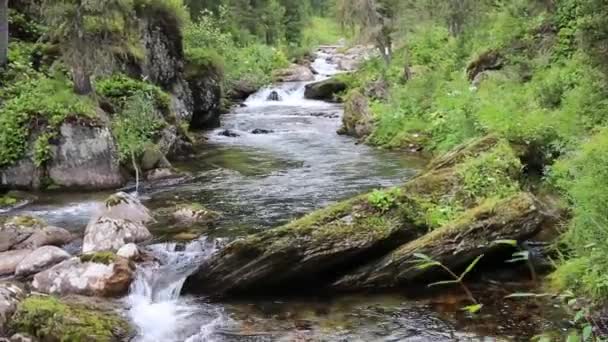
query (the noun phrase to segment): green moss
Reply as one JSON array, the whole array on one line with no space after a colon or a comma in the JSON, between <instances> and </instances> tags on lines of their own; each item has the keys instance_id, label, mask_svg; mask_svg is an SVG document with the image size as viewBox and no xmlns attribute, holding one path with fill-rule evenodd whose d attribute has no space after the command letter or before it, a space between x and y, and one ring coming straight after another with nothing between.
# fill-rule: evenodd
<instances>
[{"instance_id":1,"label":"green moss","mask_svg":"<svg viewBox=\"0 0 608 342\"><path fill-rule=\"evenodd\" d=\"M143 94L152 100L156 108L163 113L168 114L171 100L169 95L160 88L152 84L134 79L122 74L116 74L108 78L101 79L96 82L96 91L105 98L109 99L118 110L124 109L130 98L138 94Z\"/></svg>"},{"instance_id":2,"label":"green moss","mask_svg":"<svg viewBox=\"0 0 608 342\"><path fill-rule=\"evenodd\" d=\"M104 204L106 208L110 208L121 204L128 203L128 199L124 196L120 194L113 194L105 200Z\"/></svg>"},{"instance_id":3,"label":"green moss","mask_svg":"<svg viewBox=\"0 0 608 342\"><path fill-rule=\"evenodd\" d=\"M44 226L45 226L45 222L37 218L30 216L16 216L9 220L8 223L19 227L34 228L38 228Z\"/></svg>"},{"instance_id":4,"label":"green moss","mask_svg":"<svg viewBox=\"0 0 608 342\"><path fill-rule=\"evenodd\" d=\"M84 341L93 341L104 342L117 341L127 336L121 336L130 330L127 322L114 313L108 312L95 312L81 305L66 303L54 297L46 297L32 296L21 302L9 324L10 331L23 332L37 338L52 341L77 342Z\"/></svg>"},{"instance_id":5,"label":"green moss","mask_svg":"<svg viewBox=\"0 0 608 342\"><path fill-rule=\"evenodd\" d=\"M109 265L115 262L117 258L116 254L112 252L97 252L95 253L84 254L80 256L81 263L82 262L89 262L102 264Z\"/></svg>"},{"instance_id":6,"label":"green moss","mask_svg":"<svg viewBox=\"0 0 608 342\"><path fill-rule=\"evenodd\" d=\"M12 206L18 203L18 200L15 198L8 195L4 195L6 196L0 196L0 207L3 207Z\"/></svg>"}]
</instances>

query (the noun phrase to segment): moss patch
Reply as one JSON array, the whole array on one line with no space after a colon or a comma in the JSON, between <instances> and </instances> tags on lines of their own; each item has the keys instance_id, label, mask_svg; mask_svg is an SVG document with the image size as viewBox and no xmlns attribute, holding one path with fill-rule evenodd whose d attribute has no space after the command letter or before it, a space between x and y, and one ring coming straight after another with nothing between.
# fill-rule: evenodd
<instances>
[{"instance_id":1,"label":"moss patch","mask_svg":"<svg viewBox=\"0 0 608 342\"><path fill-rule=\"evenodd\" d=\"M9 324L10 330L16 332L24 332L32 336L48 341L78 342L83 341L96 341L103 342L118 341L125 337L130 329L127 322L114 313L106 312L94 312L82 305L68 304L54 297L41 297L35 296L26 299L20 303L17 310Z\"/></svg>"},{"instance_id":2,"label":"moss patch","mask_svg":"<svg viewBox=\"0 0 608 342\"><path fill-rule=\"evenodd\" d=\"M81 255L80 258L81 262L89 262L102 264L109 265L115 262L117 258L116 254L112 252L95 252L97 253L92 253Z\"/></svg>"},{"instance_id":3,"label":"moss patch","mask_svg":"<svg viewBox=\"0 0 608 342\"><path fill-rule=\"evenodd\" d=\"M7 224L25 228L40 228L46 226L45 222L37 218L30 216L17 216L10 219L7 223Z\"/></svg>"}]
</instances>

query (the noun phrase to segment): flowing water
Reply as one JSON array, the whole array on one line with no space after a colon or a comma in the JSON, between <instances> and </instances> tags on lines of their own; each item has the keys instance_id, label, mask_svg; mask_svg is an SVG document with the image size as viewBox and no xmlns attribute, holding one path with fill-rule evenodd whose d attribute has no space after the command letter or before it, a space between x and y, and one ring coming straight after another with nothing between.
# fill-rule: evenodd
<instances>
[{"instance_id":1,"label":"flowing water","mask_svg":"<svg viewBox=\"0 0 608 342\"><path fill-rule=\"evenodd\" d=\"M543 312L545 305L537 301L503 304L502 297L511 291L522 290L519 283L512 287L486 282L481 292L492 299L482 315L472 318L459 311L464 299L458 292L440 295L414 296L410 293L303 298L256 298L246 301L214 303L203 298L179 295L184 281L197 265L230 239L275 226L336 201L376 188L400 184L424 166L424 160L399 153L376 150L335 133L341 124L342 106L304 99L304 83L288 83L263 89L246 101L245 106L223 116L221 128L207 134L207 141L198 146L196 155L174 166L193 175L187 181L162 184L145 184L141 195L146 205L157 212L180 203L196 202L224 214L216 229L200 231L204 236L188 243L165 242L145 247L160 261L138 266L137 275L128 297L123 300L127 314L139 331L136 342L282 341L467 341L527 338L552 323ZM40 216L57 225L81 232L92 212L108 194L42 194L37 202L19 211ZM321 52L312 66L318 73L317 81L339 71L325 60L331 55ZM152 229L158 237L170 241L173 228L162 217ZM272 90L279 94L281 101L266 101ZM224 129L236 133L236 137L221 135ZM268 134L252 134L255 129L266 130Z\"/></svg>"}]
</instances>

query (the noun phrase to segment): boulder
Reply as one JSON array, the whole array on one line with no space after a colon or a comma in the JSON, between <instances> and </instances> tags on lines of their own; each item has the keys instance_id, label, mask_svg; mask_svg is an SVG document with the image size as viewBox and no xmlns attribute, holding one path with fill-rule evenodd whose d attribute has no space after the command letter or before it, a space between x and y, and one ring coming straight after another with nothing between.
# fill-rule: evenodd
<instances>
[{"instance_id":1,"label":"boulder","mask_svg":"<svg viewBox=\"0 0 608 342\"><path fill-rule=\"evenodd\" d=\"M368 99L358 91L354 91L349 93L345 103L344 113L342 118L343 124L338 133L340 134L349 135L358 138L364 138L368 136L372 133L374 120L369 105Z\"/></svg>"},{"instance_id":2,"label":"boulder","mask_svg":"<svg viewBox=\"0 0 608 342\"><path fill-rule=\"evenodd\" d=\"M314 80L314 75L312 71L309 67L301 65L293 64L290 67L280 70L274 73L274 78L275 82L308 82Z\"/></svg>"},{"instance_id":3,"label":"boulder","mask_svg":"<svg viewBox=\"0 0 608 342\"><path fill-rule=\"evenodd\" d=\"M33 250L11 250L13 251L0 252L0 276L14 275L16 269L20 262L26 258Z\"/></svg>"},{"instance_id":4,"label":"boulder","mask_svg":"<svg viewBox=\"0 0 608 342\"><path fill-rule=\"evenodd\" d=\"M477 207L488 198L507 198L521 191L518 181L522 168L518 158L506 142L497 140L488 150L482 149L475 154L470 146L484 144L470 143L468 148L458 148L471 153L458 164L445 168L430 169L399 187L361 195L315 212L281 227L261 232L232 242L205 261L193 275L187 279L184 290L219 296L234 294L246 294L299 288L305 284L309 287L330 285L348 271L379 259L431 231L439 230L452 224L456 225L466 217L465 211ZM516 215L512 222L504 220L504 216L491 216L492 210L476 210L487 214L488 218L478 217L479 222L470 223L469 228L492 223L494 233L485 238L512 236L523 239L532 234L538 229L537 221L542 215L539 210L522 211L524 219ZM524 203L537 202L528 195L521 195L510 200ZM512 227L516 224L530 224L517 231ZM467 177L471 172L475 172L476 177Z\"/></svg>"},{"instance_id":5,"label":"boulder","mask_svg":"<svg viewBox=\"0 0 608 342\"><path fill-rule=\"evenodd\" d=\"M255 129L250 132L255 135L264 134L270 134L275 132L273 130L261 129Z\"/></svg>"},{"instance_id":6,"label":"boulder","mask_svg":"<svg viewBox=\"0 0 608 342\"><path fill-rule=\"evenodd\" d=\"M138 198L133 195L123 192L119 192L107 198L102 209L97 215L97 217L103 217L120 220L127 220L134 223L143 224L154 222L151 212L142 204ZM95 222L95 217L90 221Z\"/></svg>"},{"instance_id":7,"label":"boulder","mask_svg":"<svg viewBox=\"0 0 608 342\"><path fill-rule=\"evenodd\" d=\"M143 171L148 171L157 168L167 168L171 167L170 162L166 159L165 155L156 145L150 144L145 147L143 154L140 161L140 166Z\"/></svg>"},{"instance_id":8,"label":"boulder","mask_svg":"<svg viewBox=\"0 0 608 342\"><path fill-rule=\"evenodd\" d=\"M116 251L128 243L137 243L147 241L153 237L149 230L142 223L133 221L126 219L117 219L105 216L102 216L91 222L86 227L82 250L84 253L106 251Z\"/></svg>"},{"instance_id":9,"label":"boulder","mask_svg":"<svg viewBox=\"0 0 608 342\"><path fill-rule=\"evenodd\" d=\"M0 282L0 336L4 336L8 334L9 330L7 326L16 310L18 305L26 296L26 292L20 284L12 282Z\"/></svg>"},{"instance_id":10,"label":"boulder","mask_svg":"<svg viewBox=\"0 0 608 342\"><path fill-rule=\"evenodd\" d=\"M17 266L15 271L15 275L21 277L26 277L35 274L53 266L71 257L66 251L54 246L45 246L37 249L25 257Z\"/></svg>"},{"instance_id":11,"label":"boulder","mask_svg":"<svg viewBox=\"0 0 608 342\"><path fill-rule=\"evenodd\" d=\"M48 166L48 174L51 181L56 185L68 188L101 189L107 189L119 187L124 183L120 170L117 148L110 129L104 126L84 125L77 123L65 123L61 126L58 142L51 147L51 160Z\"/></svg>"},{"instance_id":12,"label":"boulder","mask_svg":"<svg viewBox=\"0 0 608 342\"><path fill-rule=\"evenodd\" d=\"M455 272L463 271L473 260L482 255L487 256L498 255L509 256L504 252L507 247L494 242L501 240L513 240L521 242L536 235L547 217L538 201L533 195L526 193L519 193L503 200L497 201L490 199L485 203L464 213L453 222L404 245L382 258L369 263L351 272L334 283L333 286L340 289L350 290L368 288L386 288L410 285L424 285L429 282L445 277L445 271L438 267L420 268L415 266L418 259L417 255L424 255L435 261L439 262Z\"/></svg>"},{"instance_id":13,"label":"boulder","mask_svg":"<svg viewBox=\"0 0 608 342\"><path fill-rule=\"evenodd\" d=\"M232 138L241 136L239 134L230 130L224 130L218 133L219 136L231 137Z\"/></svg>"},{"instance_id":14,"label":"boulder","mask_svg":"<svg viewBox=\"0 0 608 342\"><path fill-rule=\"evenodd\" d=\"M336 78L331 78L326 80L306 85L305 90L305 98L310 99L327 101L332 102L338 102L338 95L343 92L347 89L346 83Z\"/></svg>"},{"instance_id":15,"label":"boulder","mask_svg":"<svg viewBox=\"0 0 608 342\"><path fill-rule=\"evenodd\" d=\"M196 72L192 72L188 74L187 78L189 86L192 92L194 103L194 109L192 118L190 122L190 127L196 129L206 129L215 128L220 126L221 102L223 94L222 91L222 82L220 74L212 68L201 68Z\"/></svg>"},{"instance_id":16,"label":"boulder","mask_svg":"<svg viewBox=\"0 0 608 342\"><path fill-rule=\"evenodd\" d=\"M258 90L258 86L253 83L246 80L239 80L230 85L228 93L229 98L235 101L243 101L247 99L247 98Z\"/></svg>"},{"instance_id":17,"label":"boulder","mask_svg":"<svg viewBox=\"0 0 608 342\"><path fill-rule=\"evenodd\" d=\"M102 302L91 298L85 298L72 296L60 299L52 296L33 296L21 301L9 325L10 330L20 332L44 341L80 341L103 342L116 342L130 340L134 334L127 320L120 315L117 307L106 301Z\"/></svg>"},{"instance_id":18,"label":"boulder","mask_svg":"<svg viewBox=\"0 0 608 342\"><path fill-rule=\"evenodd\" d=\"M469 81L474 81L479 74L485 71L490 70L496 70L500 69L504 66L505 62L504 58L500 52L496 50L489 50L482 53L469 63L466 70Z\"/></svg>"},{"instance_id":19,"label":"boulder","mask_svg":"<svg viewBox=\"0 0 608 342\"><path fill-rule=\"evenodd\" d=\"M40 247L49 245L52 246L62 246L67 244L74 240L74 236L68 231L62 228L51 226L47 226L42 229L35 231L26 239L19 243L12 246L12 249L36 249ZM2 235L1 231L0 235Z\"/></svg>"},{"instance_id":20,"label":"boulder","mask_svg":"<svg viewBox=\"0 0 608 342\"><path fill-rule=\"evenodd\" d=\"M47 294L66 295L71 294L106 297L118 297L127 293L134 274L134 268L128 260L111 253L89 253L79 257L73 257L35 275L32 286L36 291Z\"/></svg>"}]
</instances>

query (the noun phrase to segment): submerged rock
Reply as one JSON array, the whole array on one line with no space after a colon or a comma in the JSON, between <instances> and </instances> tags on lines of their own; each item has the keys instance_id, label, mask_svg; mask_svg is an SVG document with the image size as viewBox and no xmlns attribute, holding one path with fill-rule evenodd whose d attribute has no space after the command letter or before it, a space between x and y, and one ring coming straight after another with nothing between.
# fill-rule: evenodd
<instances>
[{"instance_id":1,"label":"submerged rock","mask_svg":"<svg viewBox=\"0 0 608 342\"><path fill-rule=\"evenodd\" d=\"M268 96L266 100L269 101L273 101L277 102L278 101L282 101L282 99L278 93L277 91L272 91Z\"/></svg>"},{"instance_id":2,"label":"submerged rock","mask_svg":"<svg viewBox=\"0 0 608 342\"><path fill-rule=\"evenodd\" d=\"M239 134L230 130L224 130L220 132L217 134L220 136L230 137L233 138L241 136Z\"/></svg>"},{"instance_id":3,"label":"submerged rock","mask_svg":"<svg viewBox=\"0 0 608 342\"><path fill-rule=\"evenodd\" d=\"M114 342L129 340L133 333L127 321L119 315L116 308L107 302L102 302L89 298L73 297L64 298L33 296L21 301L9 325L11 331L24 333L44 341L75 341Z\"/></svg>"},{"instance_id":4,"label":"submerged rock","mask_svg":"<svg viewBox=\"0 0 608 342\"><path fill-rule=\"evenodd\" d=\"M343 92L347 89L347 85L342 81L336 78L331 78L326 80L306 85L305 90L305 98L310 99L327 101L334 102L338 102L338 95Z\"/></svg>"},{"instance_id":5,"label":"submerged rock","mask_svg":"<svg viewBox=\"0 0 608 342\"><path fill-rule=\"evenodd\" d=\"M273 130L261 129L258 128L251 131L251 133L256 135L263 134L270 134L275 132Z\"/></svg>"},{"instance_id":6,"label":"submerged rock","mask_svg":"<svg viewBox=\"0 0 608 342\"><path fill-rule=\"evenodd\" d=\"M113 297L124 295L128 292L129 287L134 275L134 269L127 259L105 252L107 253L98 253L86 254L80 257L73 257L58 264L53 267L35 275L32 283L32 287L41 293L62 295L73 294L90 296Z\"/></svg>"},{"instance_id":7,"label":"submerged rock","mask_svg":"<svg viewBox=\"0 0 608 342\"><path fill-rule=\"evenodd\" d=\"M13 282L0 282L0 336L4 336L9 333L8 324L17 308L18 304L25 298L26 292L20 284Z\"/></svg>"},{"instance_id":8,"label":"submerged rock","mask_svg":"<svg viewBox=\"0 0 608 342\"><path fill-rule=\"evenodd\" d=\"M173 217L178 223L186 225L197 224L211 225L221 217L219 213L209 210L197 204L193 204L189 205L183 206L173 213Z\"/></svg>"},{"instance_id":9,"label":"submerged rock","mask_svg":"<svg viewBox=\"0 0 608 342\"><path fill-rule=\"evenodd\" d=\"M25 277L40 272L65 260L70 258L70 254L60 248L53 246L45 246L37 249L25 257L17 266L15 272L15 276Z\"/></svg>"}]
</instances>

